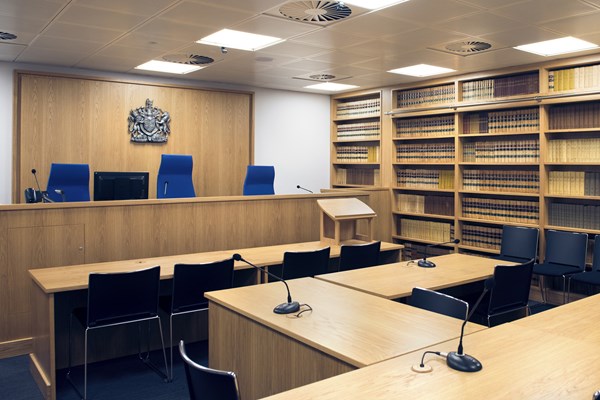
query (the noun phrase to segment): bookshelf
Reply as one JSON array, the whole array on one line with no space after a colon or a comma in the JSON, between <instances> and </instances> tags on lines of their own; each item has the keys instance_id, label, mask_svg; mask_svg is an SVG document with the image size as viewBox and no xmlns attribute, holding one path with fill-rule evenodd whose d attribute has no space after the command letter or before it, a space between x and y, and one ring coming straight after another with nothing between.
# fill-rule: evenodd
<instances>
[{"instance_id":1,"label":"bookshelf","mask_svg":"<svg viewBox=\"0 0 600 400\"><path fill-rule=\"evenodd\" d=\"M332 102L331 158L332 162L331 173L332 187L381 187L381 151L382 123L381 119L382 107L381 91L374 91L347 96L335 97Z\"/></svg>"},{"instance_id":2,"label":"bookshelf","mask_svg":"<svg viewBox=\"0 0 600 400\"><path fill-rule=\"evenodd\" d=\"M499 253L502 225L540 227L540 255L545 251L545 230L554 229L588 233L591 239L600 232L600 54L504 70L484 72L381 89L381 97L388 100L380 118L381 138L378 143L380 155L385 155L376 166L385 173L379 184L390 188L392 207L392 240L406 244L405 257L418 258L426 245L456 238L462 243L431 250L433 255L456 250L490 255Z\"/></svg>"}]
</instances>

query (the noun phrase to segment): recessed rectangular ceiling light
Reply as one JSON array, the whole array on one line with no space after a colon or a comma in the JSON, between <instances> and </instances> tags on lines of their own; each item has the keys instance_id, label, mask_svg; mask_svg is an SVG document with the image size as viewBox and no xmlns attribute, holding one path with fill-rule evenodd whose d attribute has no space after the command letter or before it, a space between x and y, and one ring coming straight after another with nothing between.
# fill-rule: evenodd
<instances>
[{"instance_id":1,"label":"recessed rectangular ceiling light","mask_svg":"<svg viewBox=\"0 0 600 400\"><path fill-rule=\"evenodd\" d=\"M136 69L152 71L169 73L178 74L186 74L204 68L203 66L200 66L184 64L169 62L154 60L151 60L134 68Z\"/></svg>"},{"instance_id":2,"label":"recessed rectangular ceiling light","mask_svg":"<svg viewBox=\"0 0 600 400\"><path fill-rule=\"evenodd\" d=\"M343 3L357 6L363 8L371 10L380 9L394 5L409 1L410 0L348 0L344 0Z\"/></svg>"},{"instance_id":3,"label":"recessed rectangular ceiling light","mask_svg":"<svg viewBox=\"0 0 600 400\"><path fill-rule=\"evenodd\" d=\"M598 45L579 39L570 36L557 39L550 40L518 46L513 48L523 51L532 53L543 56L550 56L569 53L576 52L598 48Z\"/></svg>"},{"instance_id":4,"label":"recessed rectangular ceiling light","mask_svg":"<svg viewBox=\"0 0 600 400\"><path fill-rule=\"evenodd\" d=\"M284 39L270 36L256 34L226 29L216 32L197 41L197 43L216 46L233 48L242 50L253 51L259 50L264 48L284 41Z\"/></svg>"},{"instance_id":5,"label":"recessed rectangular ceiling light","mask_svg":"<svg viewBox=\"0 0 600 400\"><path fill-rule=\"evenodd\" d=\"M447 68L440 67L424 64L412 65L414 66L405 67L387 71L387 72L404 75L419 77L425 77L429 76L442 74L450 72L455 72L455 70Z\"/></svg>"},{"instance_id":6,"label":"recessed rectangular ceiling light","mask_svg":"<svg viewBox=\"0 0 600 400\"><path fill-rule=\"evenodd\" d=\"M329 82L325 82L323 83L316 84L307 86L304 87L308 89L313 89L327 91L339 91L357 88L360 86L346 84L342 84Z\"/></svg>"}]
</instances>

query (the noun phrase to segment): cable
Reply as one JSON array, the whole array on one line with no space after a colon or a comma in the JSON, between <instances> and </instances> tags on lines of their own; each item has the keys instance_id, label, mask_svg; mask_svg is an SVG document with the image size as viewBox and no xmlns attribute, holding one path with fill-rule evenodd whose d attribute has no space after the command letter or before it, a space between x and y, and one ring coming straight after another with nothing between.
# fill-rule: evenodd
<instances>
[{"instance_id":1,"label":"cable","mask_svg":"<svg viewBox=\"0 0 600 400\"><path fill-rule=\"evenodd\" d=\"M287 317L290 318L301 318L303 313L308 312L308 311L312 312L313 310L311 306L307 304L301 304L300 307L301 309L298 313L294 314L288 314ZM302 310L303 307L307 307L303 309Z\"/></svg>"}]
</instances>

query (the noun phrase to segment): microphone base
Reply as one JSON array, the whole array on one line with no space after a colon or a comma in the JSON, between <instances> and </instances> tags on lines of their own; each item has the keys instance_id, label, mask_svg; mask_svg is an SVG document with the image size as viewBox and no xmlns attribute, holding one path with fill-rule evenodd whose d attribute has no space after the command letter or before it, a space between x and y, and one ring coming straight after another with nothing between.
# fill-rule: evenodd
<instances>
[{"instance_id":1,"label":"microphone base","mask_svg":"<svg viewBox=\"0 0 600 400\"><path fill-rule=\"evenodd\" d=\"M426 268L432 268L436 267L436 264L432 262L425 259L421 259L423 260L419 260L417 264L419 267Z\"/></svg>"},{"instance_id":2,"label":"microphone base","mask_svg":"<svg viewBox=\"0 0 600 400\"><path fill-rule=\"evenodd\" d=\"M300 308L300 304L296 301L292 301L294 302L287 303L283 303L277 306L273 309L273 312L277 314L288 314L298 312Z\"/></svg>"},{"instance_id":3,"label":"microphone base","mask_svg":"<svg viewBox=\"0 0 600 400\"><path fill-rule=\"evenodd\" d=\"M451 368L463 372L476 372L482 370L482 364L478 360L471 356L466 354L459 354L456 352L449 352L447 356L447 365Z\"/></svg>"}]
</instances>

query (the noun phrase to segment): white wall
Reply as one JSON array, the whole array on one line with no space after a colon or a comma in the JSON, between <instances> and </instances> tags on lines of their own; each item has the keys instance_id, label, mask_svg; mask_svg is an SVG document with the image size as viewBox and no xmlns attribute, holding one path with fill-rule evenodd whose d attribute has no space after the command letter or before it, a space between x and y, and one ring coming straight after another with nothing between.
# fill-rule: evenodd
<instances>
[{"instance_id":1,"label":"white wall","mask_svg":"<svg viewBox=\"0 0 600 400\"><path fill-rule=\"evenodd\" d=\"M299 184L316 192L323 188L329 188L329 97L324 95L256 88L215 83L121 74L46 66L0 62L0 109L3 115L0 119L0 203L11 203L12 177L13 94L13 70L31 70L81 75L102 76L161 83L175 83L200 87L255 91L255 155L254 160L257 165L276 165L275 192L279 194L303 193L295 187ZM43 187L46 182L39 182Z\"/></svg>"}]
</instances>

